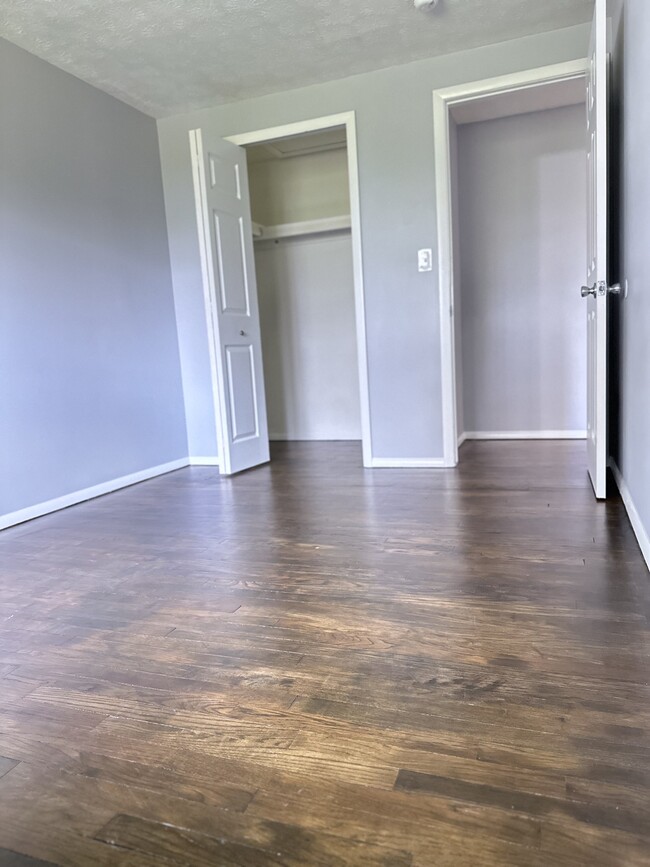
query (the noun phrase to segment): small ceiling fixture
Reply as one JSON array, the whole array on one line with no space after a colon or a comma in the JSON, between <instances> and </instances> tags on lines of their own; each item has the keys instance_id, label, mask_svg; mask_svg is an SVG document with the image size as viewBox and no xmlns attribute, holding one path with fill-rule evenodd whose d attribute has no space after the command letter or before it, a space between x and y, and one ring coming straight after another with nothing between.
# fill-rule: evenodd
<instances>
[{"instance_id":1,"label":"small ceiling fixture","mask_svg":"<svg viewBox=\"0 0 650 867\"><path fill-rule=\"evenodd\" d=\"M421 11L429 11L435 8L438 4L439 0L413 0L414 7Z\"/></svg>"}]
</instances>

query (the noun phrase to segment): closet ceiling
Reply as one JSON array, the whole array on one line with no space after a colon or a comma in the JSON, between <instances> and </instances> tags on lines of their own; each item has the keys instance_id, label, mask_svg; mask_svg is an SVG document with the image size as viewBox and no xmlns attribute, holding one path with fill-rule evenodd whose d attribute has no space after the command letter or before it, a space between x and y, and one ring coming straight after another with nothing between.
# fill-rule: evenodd
<instances>
[{"instance_id":1,"label":"closet ceiling","mask_svg":"<svg viewBox=\"0 0 650 867\"><path fill-rule=\"evenodd\" d=\"M6 0L1 13L0 35L38 56L156 117L294 88L439 55L587 22L592 16L593 0L441 0L435 12L419 13L408 0L191 0Z\"/></svg>"},{"instance_id":2,"label":"closet ceiling","mask_svg":"<svg viewBox=\"0 0 650 867\"><path fill-rule=\"evenodd\" d=\"M346 148L346 132L345 127L338 127L332 129L275 140L265 144L246 147L248 164L277 160L334 150Z\"/></svg>"}]
</instances>

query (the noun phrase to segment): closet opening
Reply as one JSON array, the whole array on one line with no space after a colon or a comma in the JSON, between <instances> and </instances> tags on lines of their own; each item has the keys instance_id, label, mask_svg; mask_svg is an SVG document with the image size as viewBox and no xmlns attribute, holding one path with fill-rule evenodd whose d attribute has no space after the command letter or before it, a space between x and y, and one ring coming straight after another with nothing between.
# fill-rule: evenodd
<instances>
[{"instance_id":1,"label":"closet opening","mask_svg":"<svg viewBox=\"0 0 650 867\"><path fill-rule=\"evenodd\" d=\"M247 161L268 426L270 441L358 441L365 466L370 460L364 315L359 251L355 250L355 209L358 236L358 193L356 175L356 146L349 152L349 124L344 122L298 133L264 139L264 132L229 139L245 147Z\"/></svg>"},{"instance_id":2,"label":"closet opening","mask_svg":"<svg viewBox=\"0 0 650 867\"><path fill-rule=\"evenodd\" d=\"M587 436L587 322L580 287L584 283L587 258L588 198L584 68L572 70L555 80L463 99L434 102L438 124L445 110L446 140L436 149L438 180L447 189L444 202L438 192L439 219L441 306L443 318L443 381L446 385L444 430L446 463L451 467L463 459L463 443L474 440L585 440Z\"/></svg>"}]
</instances>

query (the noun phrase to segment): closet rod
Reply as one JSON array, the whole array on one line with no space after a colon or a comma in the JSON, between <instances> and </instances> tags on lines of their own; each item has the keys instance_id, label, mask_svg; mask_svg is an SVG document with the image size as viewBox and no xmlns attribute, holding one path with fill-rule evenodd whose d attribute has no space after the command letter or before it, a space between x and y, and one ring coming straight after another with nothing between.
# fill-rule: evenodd
<instances>
[{"instance_id":1,"label":"closet rod","mask_svg":"<svg viewBox=\"0 0 650 867\"><path fill-rule=\"evenodd\" d=\"M253 223L253 237L255 241L262 240L269 240L318 234L349 229L351 228L351 218L348 214L339 216L268 226L264 226L258 223Z\"/></svg>"}]
</instances>

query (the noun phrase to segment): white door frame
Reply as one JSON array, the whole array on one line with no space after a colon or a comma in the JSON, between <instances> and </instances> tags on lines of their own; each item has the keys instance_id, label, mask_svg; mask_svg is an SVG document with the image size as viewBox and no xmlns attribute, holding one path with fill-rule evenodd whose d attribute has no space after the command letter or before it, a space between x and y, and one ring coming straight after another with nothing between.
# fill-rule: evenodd
<instances>
[{"instance_id":1,"label":"white door frame","mask_svg":"<svg viewBox=\"0 0 650 867\"><path fill-rule=\"evenodd\" d=\"M567 62L441 89L433 91L434 155L435 162L438 262L441 335L441 360L444 466L455 467L458 463L457 399L455 349L454 270L453 265L453 211L450 136L450 114L453 106L511 92L536 88L562 81L585 77L589 68L587 59Z\"/></svg>"},{"instance_id":2,"label":"white door frame","mask_svg":"<svg viewBox=\"0 0 650 867\"><path fill-rule=\"evenodd\" d=\"M282 138L344 126L346 131L348 171L351 215L351 239L352 243L356 330L363 460L364 467L371 467L373 463L368 374L365 305L361 237L359 181L355 111L351 111L272 127L236 135L224 136L226 140L240 146L259 144Z\"/></svg>"}]
</instances>

